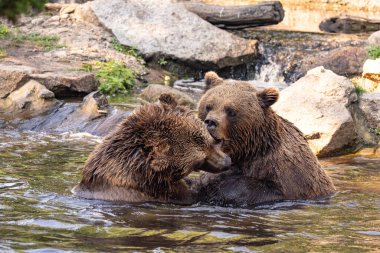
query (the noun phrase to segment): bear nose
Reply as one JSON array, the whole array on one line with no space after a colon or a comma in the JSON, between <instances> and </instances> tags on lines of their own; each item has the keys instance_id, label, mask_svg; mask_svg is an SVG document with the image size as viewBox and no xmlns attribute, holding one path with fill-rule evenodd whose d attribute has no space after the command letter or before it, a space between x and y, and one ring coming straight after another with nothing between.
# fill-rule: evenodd
<instances>
[{"instance_id":1,"label":"bear nose","mask_svg":"<svg viewBox=\"0 0 380 253\"><path fill-rule=\"evenodd\" d=\"M216 128L218 124L216 120L211 118L209 118L204 121L208 129L212 129Z\"/></svg>"}]
</instances>

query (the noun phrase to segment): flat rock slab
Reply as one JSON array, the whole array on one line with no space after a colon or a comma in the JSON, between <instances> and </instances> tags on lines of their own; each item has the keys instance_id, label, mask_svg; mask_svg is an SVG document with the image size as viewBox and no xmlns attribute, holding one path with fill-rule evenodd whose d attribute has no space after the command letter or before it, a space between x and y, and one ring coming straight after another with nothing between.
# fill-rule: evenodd
<instances>
[{"instance_id":1,"label":"flat rock slab","mask_svg":"<svg viewBox=\"0 0 380 253\"><path fill-rule=\"evenodd\" d=\"M101 23L113 33L122 44L136 47L145 57L162 56L189 64L204 68L220 68L239 65L251 60L256 54L256 41L243 39L215 27L201 18L186 9L182 4L169 0L163 0L158 2L154 0L110 0L108 1L96 0L91 3L91 7Z\"/></svg>"},{"instance_id":2,"label":"flat rock slab","mask_svg":"<svg viewBox=\"0 0 380 253\"><path fill-rule=\"evenodd\" d=\"M360 139L353 116L353 109L357 99L354 87L350 80L342 76L337 75L331 71L327 70L322 67L318 67L309 71L306 76L302 78L292 85L282 91L278 102L274 104L273 108L279 115L293 123L303 132L315 154L320 157L332 156L351 152Z\"/></svg>"},{"instance_id":3,"label":"flat rock slab","mask_svg":"<svg viewBox=\"0 0 380 253\"><path fill-rule=\"evenodd\" d=\"M33 67L28 65L19 65L9 61L7 62L0 62L0 98L5 98L12 92L21 87L28 81L33 79L37 81L53 92L57 97L80 96L87 94L97 89L98 83L93 73L67 70L63 69L59 70L55 69L47 72L44 68ZM49 63L53 66L54 62Z\"/></svg>"}]
</instances>

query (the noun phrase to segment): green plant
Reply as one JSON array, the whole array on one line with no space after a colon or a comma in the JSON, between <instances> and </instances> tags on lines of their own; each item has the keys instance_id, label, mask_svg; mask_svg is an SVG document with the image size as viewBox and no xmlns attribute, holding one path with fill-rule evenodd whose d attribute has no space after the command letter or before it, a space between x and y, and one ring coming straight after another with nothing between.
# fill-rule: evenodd
<instances>
[{"instance_id":1,"label":"green plant","mask_svg":"<svg viewBox=\"0 0 380 253\"><path fill-rule=\"evenodd\" d=\"M40 11L43 9L44 5L47 1L48 0L0 0L0 16L5 16L5 17L14 21L16 20L17 15L28 12L32 8L36 9Z\"/></svg>"},{"instance_id":2,"label":"green plant","mask_svg":"<svg viewBox=\"0 0 380 253\"><path fill-rule=\"evenodd\" d=\"M368 47L368 52L369 58L374 60L380 57L380 48L379 46L375 47L377 46L373 46L369 48Z\"/></svg>"},{"instance_id":3,"label":"green plant","mask_svg":"<svg viewBox=\"0 0 380 253\"><path fill-rule=\"evenodd\" d=\"M33 33L27 34L19 32L18 32L14 38L17 43L22 43L26 41L29 41L36 45L44 48L50 50L65 47L62 45L58 44L59 38L58 36L54 35L42 35L38 33Z\"/></svg>"},{"instance_id":4,"label":"green plant","mask_svg":"<svg viewBox=\"0 0 380 253\"><path fill-rule=\"evenodd\" d=\"M158 63L159 65L164 66L168 63L166 59L163 57L162 57L158 59Z\"/></svg>"},{"instance_id":5,"label":"green plant","mask_svg":"<svg viewBox=\"0 0 380 253\"><path fill-rule=\"evenodd\" d=\"M356 85L354 85L355 89L355 92L359 95L360 95L366 92L366 90L360 86Z\"/></svg>"},{"instance_id":6,"label":"green plant","mask_svg":"<svg viewBox=\"0 0 380 253\"><path fill-rule=\"evenodd\" d=\"M128 91L132 89L135 83L135 76L133 71L125 67L123 63L115 61L110 61L108 62L99 62L95 63L96 68L97 67L95 76L99 79L100 84L99 89L103 94L113 95L119 93L128 93Z\"/></svg>"},{"instance_id":7,"label":"green plant","mask_svg":"<svg viewBox=\"0 0 380 253\"><path fill-rule=\"evenodd\" d=\"M135 47L122 45L116 38L113 38L112 42L111 42L113 49L114 49L119 52L124 54L129 55L135 57L141 64L143 61L143 57Z\"/></svg>"},{"instance_id":8,"label":"green plant","mask_svg":"<svg viewBox=\"0 0 380 253\"><path fill-rule=\"evenodd\" d=\"M0 24L0 39L2 39L6 38L9 34L10 30L9 29L6 25Z\"/></svg>"}]
</instances>

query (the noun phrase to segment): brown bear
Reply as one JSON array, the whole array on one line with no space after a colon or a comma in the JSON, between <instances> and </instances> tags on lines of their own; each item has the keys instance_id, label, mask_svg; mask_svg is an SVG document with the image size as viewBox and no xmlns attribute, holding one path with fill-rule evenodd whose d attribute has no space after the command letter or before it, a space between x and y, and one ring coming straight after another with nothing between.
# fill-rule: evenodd
<instances>
[{"instance_id":1,"label":"brown bear","mask_svg":"<svg viewBox=\"0 0 380 253\"><path fill-rule=\"evenodd\" d=\"M232 80L224 80L212 71L205 74L206 91L201 98L199 104L199 117L205 122L210 133L222 146L222 150L232 158L232 170L215 176L202 177L199 195L201 201L218 205L252 205L279 200L314 199L319 197L331 195L335 192L335 188L330 178L321 167L316 157L312 152L304 136L293 124L279 116L269 107L276 102L279 96L279 91L275 88L267 88L259 90L247 82Z\"/></svg>"},{"instance_id":2,"label":"brown bear","mask_svg":"<svg viewBox=\"0 0 380 253\"><path fill-rule=\"evenodd\" d=\"M220 147L214 144L214 140L208 132L204 124L188 109L177 105L173 97L167 94L162 94L158 104L147 104L137 108L112 132L95 149L90 155L82 171L82 179L79 185L73 189L74 194L84 198L132 202L168 202L182 204L193 204L193 197L190 189L183 178L193 171L199 169L211 172L220 172L229 168L231 161L229 157L221 151Z\"/></svg>"}]
</instances>

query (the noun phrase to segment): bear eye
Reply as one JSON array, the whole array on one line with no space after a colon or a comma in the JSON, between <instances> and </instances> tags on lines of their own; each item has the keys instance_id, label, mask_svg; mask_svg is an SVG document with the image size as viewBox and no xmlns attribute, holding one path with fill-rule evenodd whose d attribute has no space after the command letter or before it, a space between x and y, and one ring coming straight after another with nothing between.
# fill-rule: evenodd
<instances>
[{"instance_id":1,"label":"bear eye","mask_svg":"<svg viewBox=\"0 0 380 253\"><path fill-rule=\"evenodd\" d=\"M228 117L235 117L236 115L236 111L234 109L230 108L225 108L225 111Z\"/></svg>"},{"instance_id":2,"label":"bear eye","mask_svg":"<svg viewBox=\"0 0 380 253\"><path fill-rule=\"evenodd\" d=\"M206 104L205 110L207 113L211 111L212 109L212 107L209 103L207 106Z\"/></svg>"}]
</instances>

